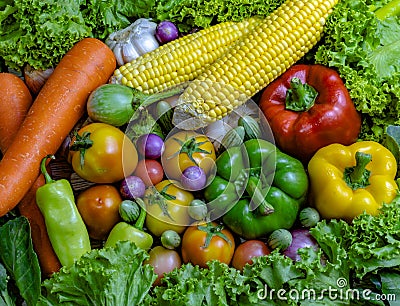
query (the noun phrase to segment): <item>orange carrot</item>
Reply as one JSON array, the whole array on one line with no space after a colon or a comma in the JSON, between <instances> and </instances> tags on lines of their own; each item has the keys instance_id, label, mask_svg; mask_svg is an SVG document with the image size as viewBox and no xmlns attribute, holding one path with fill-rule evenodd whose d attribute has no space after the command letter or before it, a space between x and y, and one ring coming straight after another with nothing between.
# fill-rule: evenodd
<instances>
[{"instance_id":1,"label":"orange carrot","mask_svg":"<svg viewBox=\"0 0 400 306\"><path fill-rule=\"evenodd\" d=\"M106 83L116 68L116 61L113 52L100 40L93 38L86 38L75 44L61 60L37 96L13 141L0 162L0 216L4 215L18 204L27 192L39 175L40 162L46 155L55 153L74 126L85 112L87 99L92 91L101 85Z\"/></svg>"},{"instance_id":2,"label":"orange carrot","mask_svg":"<svg viewBox=\"0 0 400 306\"><path fill-rule=\"evenodd\" d=\"M19 212L28 219L30 224L33 247L38 257L38 258L42 273L46 277L48 277L55 272L59 271L61 265L59 260L53 249L47 232L44 218L36 203L36 192L38 188L45 184L44 176L40 175L18 205Z\"/></svg>"},{"instance_id":3,"label":"orange carrot","mask_svg":"<svg viewBox=\"0 0 400 306\"><path fill-rule=\"evenodd\" d=\"M0 73L0 118L1 122L0 131L0 149L3 154L10 145L20 126L25 118L32 103L32 97L27 85L20 78L13 74L9 73ZM42 214L36 203L36 190L45 183L44 176L40 175L21 201L18 205L20 214L24 216L28 219L30 224L32 241L34 249L37 254L43 275L48 277L62 267L53 249L47 233L45 222Z\"/></svg>"},{"instance_id":4,"label":"orange carrot","mask_svg":"<svg viewBox=\"0 0 400 306\"><path fill-rule=\"evenodd\" d=\"M17 76L11 73L4 73L0 73L0 151L4 154L14 138L20 126L25 118L32 103L32 96L24 81Z\"/></svg>"}]
</instances>

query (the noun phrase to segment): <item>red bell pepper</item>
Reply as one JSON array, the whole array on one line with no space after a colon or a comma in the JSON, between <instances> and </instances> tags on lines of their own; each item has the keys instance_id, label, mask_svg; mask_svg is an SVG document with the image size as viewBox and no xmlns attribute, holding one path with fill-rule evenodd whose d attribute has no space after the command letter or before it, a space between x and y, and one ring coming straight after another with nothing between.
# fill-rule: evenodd
<instances>
[{"instance_id":1,"label":"red bell pepper","mask_svg":"<svg viewBox=\"0 0 400 306\"><path fill-rule=\"evenodd\" d=\"M266 87L261 96L259 105L271 127L277 145L282 151L299 159L306 164L314 153L320 148L332 143L340 143L344 145L349 145L357 140L361 127L361 118L352 101L348 91L338 73L333 69L320 65L306 65L301 64L293 66Z\"/></svg>"}]
</instances>

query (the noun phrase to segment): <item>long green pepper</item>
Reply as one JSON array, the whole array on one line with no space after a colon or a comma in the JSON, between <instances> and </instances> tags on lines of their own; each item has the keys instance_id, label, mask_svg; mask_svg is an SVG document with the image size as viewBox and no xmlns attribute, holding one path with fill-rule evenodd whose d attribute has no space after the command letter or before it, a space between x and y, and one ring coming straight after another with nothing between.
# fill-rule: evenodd
<instances>
[{"instance_id":1,"label":"long green pepper","mask_svg":"<svg viewBox=\"0 0 400 306\"><path fill-rule=\"evenodd\" d=\"M57 180L53 180L46 169L46 162L48 158L55 159L54 155L48 155L42 160L40 169L44 176L46 183L37 190L36 195L36 201L38 206L44 217L46 226L50 241L55 252L60 261L63 266L70 266L85 253L91 250L90 240L86 226L76 206L73 191L68 180L64 179Z\"/></svg>"}]
</instances>

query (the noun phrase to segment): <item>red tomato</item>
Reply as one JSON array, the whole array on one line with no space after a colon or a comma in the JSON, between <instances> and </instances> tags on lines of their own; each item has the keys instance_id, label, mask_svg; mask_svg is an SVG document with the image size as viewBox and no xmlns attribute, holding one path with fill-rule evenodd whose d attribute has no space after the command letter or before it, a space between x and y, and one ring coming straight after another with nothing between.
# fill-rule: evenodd
<instances>
[{"instance_id":1,"label":"red tomato","mask_svg":"<svg viewBox=\"0 0 400 306\"><path fill-rule=\"evenodd\" d=\"M235 268L239 270L243 270L243 267L247 264L253 264L252 258L270 254L270 250L264 242L259 240L248 240L238 246L235 251L233 257L231 265Z\"/></svg>"},{"instance_id":2,"label":"red tomato","mask_svg":"<svg viewBox=\"0 0 400 306\"><path fill-rule=\"evenodd\" d=\"M150 186L155 185L162 181L162 180L164 176L164 172L161 164L159 161L150 159L143 159L138 162L138 163L136 168L134 172L134 175L139 177L142 179L146 186Z\"/></svg>"},{"instance_id":3,"label":"red tomato","mask_svg":"<svg viewBox=\"0 0 400 306\"><path fill-rule=\"evenodd\" d=\"M188 227L185 232L182 239L182 258L184 263L190 262L195 265L205 268L208 267L207 262L211 260L218 260L223 263L229 264L234 253L235 243L232 233L226 228L214 222L204 223L206 222L196 222ZM206 245L207 235L211 235L212 237L208 245Z\"/></svg>"},{"instance_id":4,"label":"red tomato","mask_svg":"<svg viewBox=\"0 0 400 306\"><path fill-rule=\"evenodd\" d=\"M97 185L90 187L79 194L76 201L77 207L87 227L90 238L101 240L105 239L115 224L120 221L119 208L122 199L117 188L112 185L108 185Z\"/></svg>"},{"instance_id":5,"label":"red tomato","mask_svg":"<svg viewBox=\"0 0 400 306\"><path fill-rule=\"evenodd\" d=\"M164 276L164 274L170 272L176 268L179 268L182 264L182 262L179 254L176 250L167 249L162 246L157 246L149 251L149 259L143 263L153 266L154 270L158 277L152 285L157 286L161 284L161 280Z\"/></svg>"}]
</instances>

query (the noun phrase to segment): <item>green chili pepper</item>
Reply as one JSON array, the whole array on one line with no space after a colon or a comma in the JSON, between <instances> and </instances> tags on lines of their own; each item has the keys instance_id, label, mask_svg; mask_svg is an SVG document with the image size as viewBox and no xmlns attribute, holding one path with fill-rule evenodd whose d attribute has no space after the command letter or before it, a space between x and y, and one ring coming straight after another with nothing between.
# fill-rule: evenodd
<instances>
[{"instance_id":1,"label":"green chili pepper","mask_svg":"<svg viewBox=\"0 0 400 306\"><path fill-rule=\"evenodd\" d=\"M147 214L145 209L143 209L144 201L140 205L140 213L135 225L131 225L125 222L120 222L116 224L110 232L108 237L105 243L105 247L111 247L115 246L118 241L131 241L135 243L137 247L146 250L150 249L153 243L153 239L151 235L142 230L145 220ZM141 201L141 199L136 199L137 202Z\"/></svg>"},{"instance_id":2,"label":"green chili pepper","mask_svg":"<svg viewBox=\"0 0 400 306\"><path fill-rule=\"evenodd\" d=\"M50 240L53 248L62 265L65 266L70 266L85 253L91 250L90 240L86 226L76 206L73 191L68 180L64 179L57 180L53 180L48 173L46 169L46 162L48 158L55 159L54 155L49 155L42 159L41 166L41 171L45 178L46 184L37 189L36 196L36 201L39 208L43 215Z\"/></svg>"}]
</instances>

